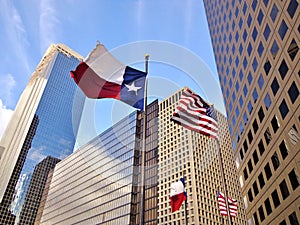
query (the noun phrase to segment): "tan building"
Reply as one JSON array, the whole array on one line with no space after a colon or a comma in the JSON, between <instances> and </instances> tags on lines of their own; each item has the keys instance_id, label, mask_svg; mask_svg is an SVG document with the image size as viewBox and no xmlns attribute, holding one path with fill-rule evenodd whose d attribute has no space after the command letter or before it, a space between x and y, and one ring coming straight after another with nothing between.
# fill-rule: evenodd
<instances>
[{"instance_id":1,"label":"tan building","mask_svg":"<svg viewBox=\"0 0 300 225\"><path fill-rule=\"evenodd\" d=\"M300 86L300 55L299 51L300 39L300 0L265 0L261 1L255 0L248 1L234 0L204 0L205 7L219 76L228 118L230 134L232 139L242 192L249 225L265 224L294 225L300 223L300 152L300 106L299 90Z\"/></svg>"},{"instance_id":2,"label":"tan building","mask_svg":"<svg viewBox=\"0 0 300 225\"><path fill-rule=\"evenodd\" d=\"M169 120L178 104L182 89L176 93L163 101L159 105L159 135L158 174L159 178L158 183L158 224L185 224L185 212L183 204L180 210L171 213L170 200L170 189L171 183L176 182L182 177L186 179L188 221L188 225L212 224L216 225L223 224L229 224L228 218L220 215L217 199L217 191L224 191L222 180L218 150L219 150L216 140L184 128ZM238 200L238 212L237 217L232 219L232 224L241 225L246 224L246 220L242 198L239 185L236 167L234 161L234 157L226 117L217 112L222 160L229 197L234 198Z\"/></svg>"}]
</instances>

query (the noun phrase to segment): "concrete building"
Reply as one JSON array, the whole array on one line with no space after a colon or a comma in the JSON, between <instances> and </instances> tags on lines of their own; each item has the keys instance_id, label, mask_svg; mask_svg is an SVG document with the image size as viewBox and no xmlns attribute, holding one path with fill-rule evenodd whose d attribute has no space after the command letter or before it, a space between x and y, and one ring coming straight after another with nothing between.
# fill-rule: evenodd
<instances>
[{"instance_id":1,"label":"concrete building","mask_svg":"<svg viewBox=\"0 0 300 225\"><path fill-rule=\"evenodd\" d=\"M300 82L300 55L299 51L300 39L300 5L298 0L265 0L261 1L255 0L248 1L234 0L204 0L205 7L220 81L225 103L229 125L230 135L232 139L236 162L249 225L260 224L300 224L300 182L299 178L300 174L300 100L299 96Z\"/></svg>"},{"instance_id":2,"label":"concrete building","mask_svg":"<svg viewBox=\"0 0 300 225\"><path fill-rule=\"evenodd\" d=\"M85 101L85 97L71 78L70 79L69 71L75 68L81 60L81 56L67 47L61 44L57 44L49 47L30 79L19 100L13 115L2 137L0 144L0 210L6 213L10 211L9 207L14 200L13 195L18 192L15 188L19 178L26 173L33 172L34 167L41 161L48 156L50 156L62 159L72 153L83 107ZM0 216L0 224L13 224L14 217L10 219L5 216ZM20 209L15 209L11 211L20 211ZM13 204L17 206L20 204Z\"/></svg>"}]
</instances>

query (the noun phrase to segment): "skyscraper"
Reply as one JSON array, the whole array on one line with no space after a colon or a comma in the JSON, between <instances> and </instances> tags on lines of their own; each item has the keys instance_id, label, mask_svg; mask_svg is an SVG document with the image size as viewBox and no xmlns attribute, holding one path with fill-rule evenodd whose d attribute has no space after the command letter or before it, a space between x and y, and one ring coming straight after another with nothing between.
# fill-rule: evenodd
<instances>
[{"instance_id":1,"label":"skyscraper","mask_svg":"<svg viewBox=\"0 0 300 225\"><path fill-rule=\"evenodd\" d=\"M85 97L70 78L69 71L75 68L82 58L80 55L62 44L59 44L50 46L32 75L28 84L21 96L14 113L1 140L0 165L0 209L9 214L8 208L12 200L16 185L19 177L24 173L33 172L34 166L48 156L50 156L62 159L72 153L84 103ZM1 223L8 224L13 222L2 217L0 219Z\"/></svg>"},{"instance_id":2,"label":"skyscraper","mask_svg":"<svg viewBox=\"0 0 300 225\"><path fill-rule=\"evenodd\" d=\"M187 197L187 212L188 224L193 224L197 225L204 224L228 224L228 217L221 216L218 205L217 196L218 191L224 192L220 163L222 162L228 198L229 197L237 199L238 203L238 213L236 218L232 219L232 224L239 225L246 224L245 214L238 179L237 172L233 158L233 152L230 141L228 125L225 116L218 112L217 113L220 142L220 150L215 139L187 129L170 121L172 115L179 102L180 97L183 90L180 90L164 100L159 105L159 138L158 161L158 224L185 224L185 207L184 203L178 211L171 213L170 202L170 189L171 183L177 182L181 178L185 178ZM219 150L222 154L222 160L219 156Z\"/></svg>"},{"instance_id":3,"label":"skyscraper","mask_svg":"<svg viewBox=\"0 0 300 225\"><path fill-rule=\"evenodd\" d=\"M300 198L300 166L299 162L300 148L300 100L299 96L300 82L300 55L299 51L300 39L300 8L298 0L287 0L283 1L269 0L258 1L254 0L249 1L233 0L204 0L205 7L221 86L224 98L236 162L249 225L260 224L299 224L300 218L299 206Z\"/></svg>"}]
</instances>

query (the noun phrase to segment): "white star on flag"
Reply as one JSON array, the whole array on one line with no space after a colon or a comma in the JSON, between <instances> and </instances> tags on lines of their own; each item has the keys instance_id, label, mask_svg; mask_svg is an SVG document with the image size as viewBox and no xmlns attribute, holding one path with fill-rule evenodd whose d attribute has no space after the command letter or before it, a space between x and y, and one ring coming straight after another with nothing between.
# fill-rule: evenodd
<instances>
[{"instance_id":1,"label":"white star on flag","mask_svg":"<svg viewBox=\"0 0 300 225\"><path fill-rule=\"evenodd\" d=\"M137 96L137 91L142 88L140 87L136 87L133 81L130 85L125 84L125 85L128 89L128 91L134 91Z\"/></svg>"}]
</instances>

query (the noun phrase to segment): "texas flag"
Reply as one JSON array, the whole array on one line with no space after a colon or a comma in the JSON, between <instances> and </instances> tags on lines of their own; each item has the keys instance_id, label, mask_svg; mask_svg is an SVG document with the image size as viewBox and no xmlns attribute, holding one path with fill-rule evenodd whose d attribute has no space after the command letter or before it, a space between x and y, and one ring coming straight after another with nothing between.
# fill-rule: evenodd
<instances>
[{"instance_id":1,"label":"texas flag","mask_svg":"<svg viewBox=\"0 0 300 225\"><path fill-rule=\"evenodd\" d=\"M181 206L183 202L187 199L187 196L184 185L184 178L181 178L180 181L172 183L171 186L170 199L171 211L174 212L178 210Z\"/></svg>"},{"instance_id":2,"label":"texas flag","mask_svg":"<svg viewBox=\"0 0 300 225\"><path fill-rule=\"evenodd\" d=\"M90 52L86 59L77 66L76 70L70 72L71 76L88 98L93 98L97 99L104 98L112 98L120 100L138 109L143 110L144 108L144 92L146 76L146 73L130 67L123 64L110 54L102 44L98 43L95 49Z\"/></svg>"}]
</instances>

